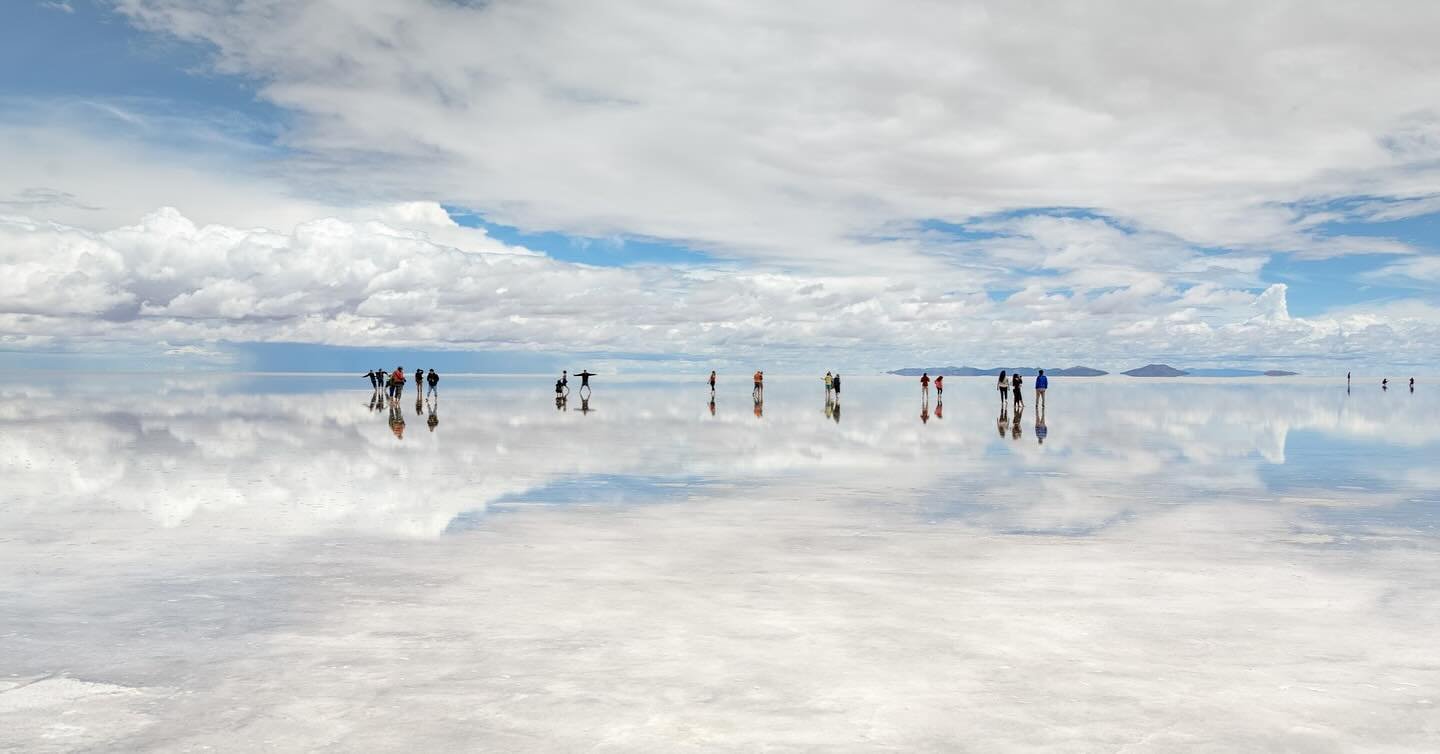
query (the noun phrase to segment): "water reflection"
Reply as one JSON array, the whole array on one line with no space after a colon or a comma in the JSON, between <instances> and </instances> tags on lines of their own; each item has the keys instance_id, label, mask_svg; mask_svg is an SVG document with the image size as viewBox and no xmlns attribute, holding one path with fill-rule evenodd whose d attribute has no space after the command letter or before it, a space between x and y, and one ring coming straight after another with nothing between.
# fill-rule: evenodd
<instances>
[{"instance_id":1,"label":"water reflection","mask_svg":"<svg viewBox=\"0 0 1440 754\"><path fill-rule=\"evenodd\" d=\"M260 403L234 399L247 394L245 381L162 381L153 394L110 392L81 384L66 404L41 391L11 392L6 407L7 435L17 447L5 460L11 493L25 511L43 501L51 510L107 504L142 512L170 527L203 515L253 515L247 526L283 525L298 532L336 526L409 535L437 535L453 517L560 481L599 474L685 480L686 497L742 482L769 484L810 473L814 493L899 502L892 480L904 477L919 504L940 515L966 515L1004 529L1017 521L1092 524L1160 500L1179 503L1240 491L1260 499L1310 488L1315 497L1360 499L1353 489L1430 494L1429 488L1402 492L1417 469L1428 467L1440 435L1435 402L1422 394L1364 401L1328 385L1061 382L1049 395L1067 428L1063 438L1050 438L1044 410L1030 421L1036 442L1024 444L1025 403L1002 403L994 425L1004 447L985 442L986 383L951 379L949 420L941 422L943 404L921 401L919 426L904 422L904 392L889 380L850 380L853 417L840 432L841 403L832 394L815 414L805 410L805 393L822 398L817 386L773 377L752 399L754 423L738 424L709 398L703 422L686 408L686 391L668 383L616 384L606 389L607 412L598 412L587 390L573 415L565 395L539 400L526 381L450 379L446 429L439 431L438 394L413 404L429 431L407 433L406 403L375 390L357 407L354 391L319 382L299 399ZM415 450L426 455L426 478L445 481L432 495L414 496ZM984 514L951 503L958 489L993 504ZM365 495L424 501L379 509L358 502ZM1296 436L1306 437L1303 454L1286 452ZM386 415L382 432L365 419L376 412Z\"/></svg>"},{"instance_id":2,"label":"water reflection","mask_svg":"<svg viewBox=\"0 0 1440 754\"><path fill-rule=\"evenodd\" d=\"M803 748L925 750L977 739L1020 751L1055 744L1034 731L1061 730L1076 749L1118 750L1158 729L1164 751L1204 740L1226 750L1424 748L1440 677L1433 648L1440 528L1440 406L1424 391L1355 391L1316 382L1054 381L1044 407L994 403L995 381L947 379L946 402L918 424L911 381L850 378L843 425L837 388L816 412L817 380L770 377L745 413L743 386L696 402L693 382L604 380L600 396L553 394L549 380L446 377L446 427L439 429L438 394L421 405L428 431L405 431L409 395L395 400L346 378L292 380L273 401L267 378L162 378L141 390L115 391L107 380L4 387L0 569L0 726L21 747L196 750L261 739L295 751L321 748L546 750L591 748L660 749L681 738L741 751L788 739Z\"/></svg>"}]
</instances>

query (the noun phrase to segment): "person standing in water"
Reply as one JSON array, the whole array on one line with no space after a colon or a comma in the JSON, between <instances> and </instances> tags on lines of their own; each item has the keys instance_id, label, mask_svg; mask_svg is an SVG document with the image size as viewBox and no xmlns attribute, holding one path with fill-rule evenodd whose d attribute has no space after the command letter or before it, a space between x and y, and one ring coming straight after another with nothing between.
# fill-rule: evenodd
<instances>
[{"instance_id":1,"label":"person standing in water","mask_svg":"<svg viewBox=\"0 0 1440 754\"><path fill-rule=\"evenodd\" d=\"M1006 370L1000 370L997 386L1001 398L1002 409L1009 403L1009 382Z\"/></svg>"},{"instance_id":2,"label":"person standing in water","mask_svg":"<svg viewBox=\"0 0 1440 754\"><path fill-rule=\"evenodd\" d=\"M437 389L440 378L437 372L433 368L429 370L427 377L427 381L429 388L428 393L432 395L438 395Z\"/></svg>"},{"instance_id":3,"label":"person standing in water","mask_svg":"<svg viewBox=\"0 0 1440 754\"><path fill-rule=\"evenodd\" d=\"M373 370L367 372L366 376L369 380L372 386L372 389L378 389L378 386L375 374Z\"/></svg>"},{"instance_id":4,"label":"person standing in water","mask_svg":"<svg viewBox=\"0 0 1440 754\"><path fill-rule=\"evenodd\" d=\"M752 392L753 397L758 401L763 399L763 371L757 369L753 376L753 382L754 386Z\"/></svg>"},{"instance_id":5,"label":"person standing in water","mask_svg":"<svg viewBox=\"0 0 1440 754\"><path fill-rule=\"evenodd\" d=\"M1045 404L1045 398L1048 387L1048 380L1043 369L1039 370L1035 383L1036 401L1037 411L1043 411Z\"/></svg>"},{"instance_id":6,"label":"person standing in water","mask_svg":"<svg viewBox=\"0 0 1440 754\"><path fill-rule=\"evenodd\" d=\"M1412 394L1414 392L1415 384L1415 380L1413 377L1409 379L1409 390Z\"/></svg>"},{"instance_id":7,"label":"person standing in water","mask_svg":"<svg viewBox=\"0 0 1440 754\"><path fill-rule=\"evenodd\" d=\"M403 368L398 366L392 376L392 398L399 399L403 393L404 385L406 380Z\"/></svg>"},{"instance_id":8,"label":"person standing in water","mask_svg":"<svg viewBox=\"0 0 1440 754\"><path fill-rule=\"evenodd\" d=\"M1017 408L1024 405L1022 389L1023 385L1023 379L1018 371L1012 375L1012 380L1013 398L1014 404Z\"/></svg>"},{"instance_id":9,"label":"person standing in water","mask_svg":"<svg viewBox=\"0 0 1440 754\"><path fill-rule=\"evenodd\" d=\"M717 374L715 370L712 370L709 376L708 382L711 394L713 395L716 390L717 378ZM713 396L712 398L712 404L713 402Z\"/></svg>"},{"instance_id":10,"label":"person standing in water","mask_svg":"<svg viewBox=\"0 0 1440 754\"><path fill-rule=\"evenodd\" d=\"M829 401L831 398L833 390L833 374L828 370L823 377L823 382L825 389L826 400Z\"/></svg>"},{"instance_id":11,"label":"person standing in water","mask_svg":"<svg viewBox=\"0 0 1440 754\"><path fill-rule=\"evenodd\" d=\"M590 388L589 381L589 377L596 376L595 373L590 373L587 369L578 374L582 381L580 388L583 391L588 391Z\"/></svg>"},{"instance_id":12,"label":"person standing in water","mask_svg":"<svg viewBox=\"0 0 1440 754\"><path fill-rule=\"evenodd\" d=\"M942 400L943 392L943 374L934 378L934 385L937 398L937 402ZM938 417L938 408L937 410L937 419Z\"/></svg>"},{"instance_id":13,"label":"person standing in water","mask_svg":"<svg viewBox=\"0 0 1440 754\"><path fill-rule=\"evenodd\" d=\"M841 375L837 372L833 375L832 384L834 395L834 399L836 403L835 414L838 422L839 410L839 405L841 385Z\"/></svg>"},{"instance_id":14,"label":"person standing in water","mask_svg":"<svg viewBox=\"0 0 1440 754\"><path fill-rule=\"evenodd\" d=\"M922 392L923 401L928 404L929 394L930 379L927 371L921 375L920 381Z\"/></svg>"},{"instance_id":15,"label":"person standing in water","mask_svg":"<svg viewBox=\"0 0 1440 754\"><path fill-rule=\"evenodd\" d=\"M1388 390L1388 378L1383 378L1382 381L1382 390Z\"/></svg>"},{"instance_id":16,"label":"person standing in water","mask_svg":"<svg viewBox=\"0 0 1440 754\"><path fill-rule=\"evenodd\" d=\"M417 367L414 371L414 377L417 390L417 398L421 398L425 387L424 370Z\"/></svg>"}]
</instances>

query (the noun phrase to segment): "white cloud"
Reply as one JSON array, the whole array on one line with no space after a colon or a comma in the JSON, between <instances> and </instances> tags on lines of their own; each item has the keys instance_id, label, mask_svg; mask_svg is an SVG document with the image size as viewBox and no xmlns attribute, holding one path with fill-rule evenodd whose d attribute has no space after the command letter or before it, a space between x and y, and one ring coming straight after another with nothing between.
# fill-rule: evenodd
<instances>
[{"instance_id":1,"label":"white cloud","mask_svg":"<svg viewBox=\"0 0 1440 754\"><path fill-rule=\"evenodd\" d=\"M461 203L521 225L599 235L618 232L682 239L771 262L864 264L874 258L854 239L892 222L932 217L958 220L1012 208L1084 206L1187 242L1212 247L1290 248L1321 256L1355 251L1311 236L1291 203L1357 195L1398 198L1433 196L1440 145L1440 55L1426 32L1440 21L1433 3L1401 3L1382 13L1348 3L1312 3L1283 10L1239 2L1182 8L1104 2L1079 12L1011 4L862 3L611 3L257 2L242 4L169 0L121 0L120 9L145 27L214 46L218 69L260 79L262 97L302 115L285 140L353 181L380 178L388 191ZM925 265L916 246L887 248L886 265ZM383 155L384 174L363 158Z\"/></svg>"},{"instance_id":2,"label":"white cloud","mask_svg":"<svg viewBox=\"0 0 1440 754\"><path fill-rule=\"evenodd\" d=\"M99 233L20 217L0 217L0 326L16 348L46 349L99 340L121 348L164 342L167 349L230 342L311 342L337 345L606 352L763 360L797 366L839 359L852 368L890 368L918 358L973 363L1016 363L1016 359L1127 367L1158 354L1209 360L1231 356L1272 358L1333 368L1335 357L1364 358L1377 363L1409 363L1440 330L1440 317L1428 307L1307 319L1289 317L1284 284L1263 289L1230 286L1253 279L1243 267L1214 272L1178 249L1180 274L1165 276L1162 258L1095 252L1125 285L1105 287L1076 278L1065 284L1038 275L1003 302L953 284L954 279L758 272L706 267L600 267L564 262L500 243L480 230L460 228L435 205L410 204L353 211L359 219L324 218L302 223L289 232L195 224L174 209L162 209L134 224ZM1084 221L1082 231L1108 237L1111 231ZM1169 280L1193 282L1186 291Z\"/></svg>"}]
</instances>

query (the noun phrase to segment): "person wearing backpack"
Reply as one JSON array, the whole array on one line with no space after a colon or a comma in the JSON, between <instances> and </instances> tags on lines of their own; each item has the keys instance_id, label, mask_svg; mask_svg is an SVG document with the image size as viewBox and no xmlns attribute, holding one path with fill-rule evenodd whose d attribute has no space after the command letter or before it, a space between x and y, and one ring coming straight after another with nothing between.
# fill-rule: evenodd
<instances>
[{"instance_id":1,"label":"person wearing backpack","mask_svg":"<svg viewBox=\"0 0 1440 754\"><path fill-rule=\"evenodd\" d=\"M403 395L404 386L406 381L405 373L402 367L397 367L392 375L392 389L391 393L392 397L398 399Z\"/></svg>"}]
</instances>

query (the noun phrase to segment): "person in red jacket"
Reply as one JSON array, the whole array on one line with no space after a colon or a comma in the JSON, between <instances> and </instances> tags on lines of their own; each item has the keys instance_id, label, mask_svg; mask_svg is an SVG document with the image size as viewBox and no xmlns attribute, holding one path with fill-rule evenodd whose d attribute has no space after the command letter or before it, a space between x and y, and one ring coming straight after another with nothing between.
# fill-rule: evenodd
<instances>
[{"instance_id":1,"label":"person in red jacket","mask_svg":"<svg viewBox=\"0 0 1440 754\"><path fill-rule=\"evenodd\" d=\"M406 380L405 373L403 367L397 367L392 375L392 398L400 398L403 394L404 387Z\"/></svg>"}]
</instances>

